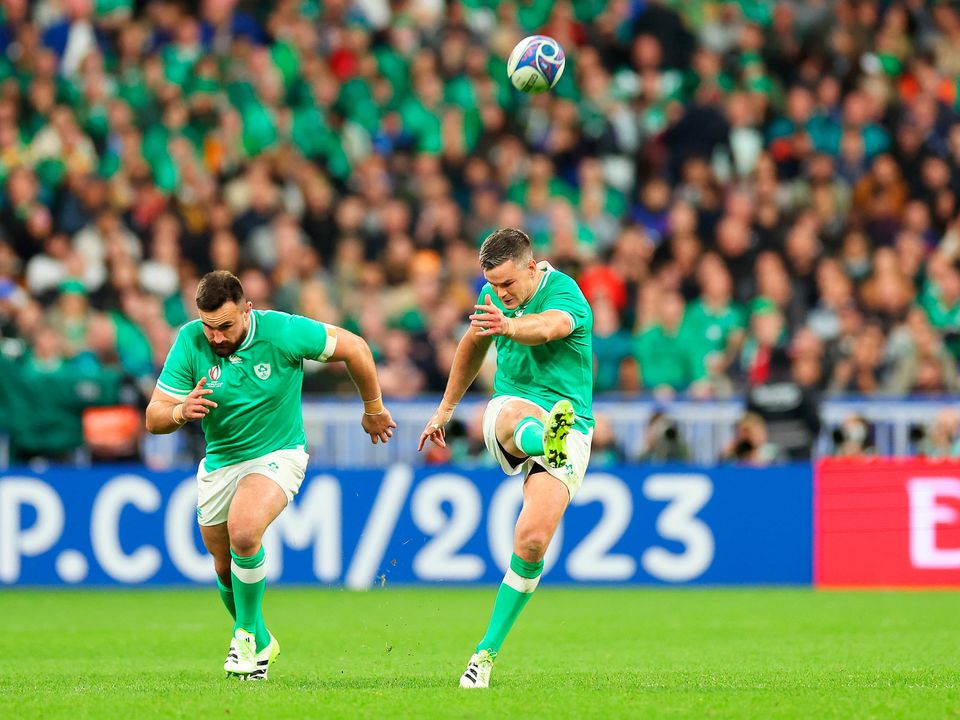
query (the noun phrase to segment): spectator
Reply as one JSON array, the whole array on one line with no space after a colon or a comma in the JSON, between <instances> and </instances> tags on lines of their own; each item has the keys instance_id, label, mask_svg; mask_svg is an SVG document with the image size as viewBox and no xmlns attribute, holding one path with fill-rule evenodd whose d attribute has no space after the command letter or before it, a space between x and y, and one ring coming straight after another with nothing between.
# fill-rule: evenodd
<instances>
[{"instance_id":1,"label":"spectator","mask_svg":"<svg viewBox=\"0 0 960 720\"><path fill-rule=\"evenodd\" d=\"M705 361L712 374L724 375L735 359L743 342L745 322L742 309L733 302L732 279L724 264L716 254L709 254L704 256L700 262L697 273L701 293L699 297L688 305L684 317L684 322L691 336L697 339L698 347L706 348L708 354Z\"/></svg>"},{"instance_id":2,"label":"spectator","mask_svg":"<svg viewBox=\"0 0 960 720\"><path fill-rule=\"evenodd\" d=\"M784 317L778 305L771 299L759 296L751 305L750 322L750 329L741 351L741 366L748 386L763 384L770 378L772 367L779 371L785 363L786 357L783 345L786 339Z\"/></svg>"},{"instance_id":3,"label":"spectator","mask_svg":"<svg viewBox=\"0 0 960 720\"><path fill-rule=\"evenodd\" d=\"M931 395L940 395L957 391L957 366L956 361L944 344L940 335L936 333L921 310L917 309L911 313L906 325L906 343L891 370L884 389L886 393L896 395L924 394Z\"/></svg>"},{"instance_id":4,"label":"spectator","mask_svg":"<svg viewBox=\"0 0 960 720\"><path fill-rule=\"evenodd\" d=\"M379 371L381 386L384 394L395 397L411 397L423 391L425 387L425 376L410 360L410 337L399 329L392 329L387 332L384 345L384 355L382 360L379 364Z\"/></svg>"},{"instance_id":5,"label":"spectator","mask_svg":"<svg viewBox=\"0 0 960 720\"><path fill-rule=\"evenodd\" d=\"M891 155L881 154L874 159L870 172L855 185L853 196L853 212L862 219L870 236L877 239L880 244L892 244L894 234L898 228L908 196L907 186L900 174L900 169Z\"/></svg>"},{"instance_id":6,"label":"spectator","mask_svg":"<svg viewBox=\"0 0 960 720\"><path fill-rule=\"evenodd\" d=\"M830 394L851 394L874 395L880 393L883 381L883 353L884 339L880 325L876 323L869 323L858 332L852 344L849 354L836 361L828 388Z\"/></svg>"},{"instance_id":7,"label":"spectator","mask_svg":"<svg viewBox=\"0 0 960 720\"><path fill-rule=\"evenodd\" d=\"M621 386L621 379L628 368L626 362L631 353L631 341L629 333L620 327L619 318L613 305L604 297L593 302L594 321L593 328L593 341L595 381L594 388L596 392L606 392L614 390Z\"/></svg>"},{"instance_id":8,"label":"spectator","mask_svg":"<svg viewBox=\"0 0 960 720\"><path fill-rule=\"evenodd\" d=\"M657 411L650 417L644 435L643 447L637 461L657 464L674 462L678 463L689 462L692 458L690 451L680 434L678 427L663 411Z\"/></svg>"},{"instance_id":9,"label":"spectator","mask_svg":"<svg viewBox=\"0 0 960 720\"><path fill-rule=\"evenodd\" d=\"M745 354L747 378L747 409L764 420L764 433L777 448L778 455L785 459L796 460L808 459L820 428L817 371L810 368L811 360L819 365L820 340L812 332L800 333L790 348L783 343L783 317L772 301L761 298L755 302L751 319L751 336L745 345Z\"/></svg>"},{"instance_id":10,"label":"spectator","mask_svg":"<svg viewBox=\"0 0 960 720\"><path fill-rule=\"evenodd\" d=\"M684 304L680 294L673 291L666 291L657 299L648 299L649 304L657 303L657 307L653 309L646 325L635 338L634 353L643 387L648 388L660 397L671 397L677 392L685 391L695 384L703 382L706 378L703 347L698 345L683 329Z\"/></svg>"},{"instance_id":11,"label":"spectator","mask_svg":"<svg viewBox=\"0 0 960 720\"><path fill-rule=\"evenodd\" d=\"M946 336L947 346L954 358L960 358L960 259L951 259L941 256L934 256L929 264L928 279L921 293L920 304L926 312L932 326Z\"/></svg>"},{"instance_id":12,"label":"spectator","mask_svg":"<svg viewBox=\"0 0 960 720\"><path fill-rule=\"evenodd\" d=\"M607 467L621 464L625 458L625 454L618 442L610 421L606 416L597 413L591 452L591 463L601 467Z\"/></svg>"},{"instance_id":13,"label":"spectator","mask_svg":"<svg viewBox=\"0 0 960 720\"><path fill-rule=\"evenodd\" d=\"M493 226L520 226L534 237L539 255L574 274L596 309L597 392L642 391L662 395L720 396L787 381L813 393L952 393L960 350L960 227L957 223L960 120L953 97L960 9L941 2L930 12L906 3L743 3L712 8L701 3L535 3L489 9L470 3L409 13L388 3L362 2L363 14L317 3L71 1L10 4L0 34L0 71L11 80L0 100L0 289L0 332L31 346L41 325L56 331L65 363L114 347L119 365L141 376L193 312L192 293L199 275L215 266L233 270L257 305L334 317L366 333L399 392L439 389L462 321L480 284L475 247ZM555 90L533 98L514 92L501 66L516 40L532 32L551 32L565 45L570 65ZM318 387L337 388L342 378L317 374ZM632 354L623 358L623 333L633 329ZM915 305L927 316L929 330L916 322Z\"/></svg>"},{"instance_id":14,"label":"spectator","mask_svg":"<svg viewBox=\"0 0 960 720\"><path fill-rule=\"evenodd\" d=\"M934 421L926 428L920 427L914 437L918 440L916 450L919 455L932 458L951 458L960 457L960 417L954 409L944 409L938 413Z\"/></svg>"},{"instance_id":15,"label":"spectator","mask_svg":"<svg viewBox=\"0 0 960 720\"><path fill-rule=\"evenodd\" d=\"M736 424L734 437L728 445L723 454L723 458L727 461L745 465L762 466L769 465L780 460L779 451L775 445L769 441L766 424L760 415L748 411Z\"/></svg>"},{"instance_id":16,"label":"spectator","mask_svg":"<svg viewBox=\"0 0 960 720\"><path fill-rule=\"evenodd\" d=\"M120 376L116 373L98 366L86 367L68 359L59 333L49 325L39 324L34 328L31 340L31 349L8 368L9 392L8 407L19 420L10 426L11 455L14 463L37 459L49 461L73 461L83 444L82 410L88 406L115 403L119 396Z\"/></svg>"},{"instance_id":17,"label":"spectator","mask_svg":"<svg viewBox=\"0 0 960 720\"><path fill-rule=\"evenodd\" d=\"M866 419L858 415L850 415L832 433L833 447L832 454L839 457L854 458L869 456L874 454L874 428Z\"/></svg>"}]
</instances>

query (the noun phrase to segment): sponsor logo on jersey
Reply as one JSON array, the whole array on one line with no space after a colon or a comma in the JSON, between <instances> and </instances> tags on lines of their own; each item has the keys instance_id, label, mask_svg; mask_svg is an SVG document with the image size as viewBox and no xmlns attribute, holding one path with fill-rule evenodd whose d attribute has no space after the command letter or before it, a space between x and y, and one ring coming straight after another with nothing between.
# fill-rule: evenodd
<instances>
[{"instance_id":1,"label":"sponsor logo on jersey","mask_svg":"<svg viewBox=\"0 0 960 720\"><path fill-rule=\"evenodd\" d=\"M269 363L258 363L254 368L255 373L261 380L265 380L269 378L271 374L271 367Z\"/></svg>"},{"instance_id":2,"label":"sponsor logo on jersey","mask_svg":"<svg viewBox=\"0 0 960 720\"><path fill-rule=\"evenodd\" d=\"M242 358L234 354L230 355L228 359L230 363L235 364L239 364L243 362Z\"/></svg>"},{"instance_id":3,"label":"sponsor logo on jersey","mask_svg":"<svg viewBox=\"0 0 960 720\"><path fill-rule=\"evenodd\" d=\"M514 317L518 318L523 316L524 312L523 308L519 308L515 313Z\"/></svg>"}]
</instances>

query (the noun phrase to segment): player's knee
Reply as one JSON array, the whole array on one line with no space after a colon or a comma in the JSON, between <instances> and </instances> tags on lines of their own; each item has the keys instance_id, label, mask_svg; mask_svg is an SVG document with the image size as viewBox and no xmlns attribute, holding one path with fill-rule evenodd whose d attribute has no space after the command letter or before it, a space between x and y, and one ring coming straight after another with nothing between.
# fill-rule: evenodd
<instances>
[{"instance_id":1,"label":"player's knee","mask_svg":"<svg viewBox=\"0 0 960 720\"><path fill-rule=\"evenodd\" d=\"M260 547L261 541L260 533L254 529L239 527L230 529L230 542L231 548L237 555L245 557L251 556L257 553Z\"/></svg>"},{"instance_id":2,"label":"player's knee","mask_svg":"<svg viewBox=\"0 0 960 720\"><path fill-rule=\"evenodd\" d=\"M527 562L538 562L544 558L549 542L549 537L546 532L539 530L531 530L521 533L517 540L516 554Z\"/></svg>"},{"instance_id":3,"label":"player's knee","mask_svg":"<svg viewBox=\"0 0 960 720\"><path fill-rule=\"evenodd\" d=\"M514 406L508 405L501 410L497 418L496 429L497 438L500 443L506 447L513 446L513 437L516 427L526 415L522 410Z\"/></svg>"},{"instance_id":4,"label":"player's knee","mask_svg":"<svg viewBox=\"0 0 960 720\"><path fill-rule=\"evenodd\" d=\"M520 421L529 414L524 412L521 408L515 405L507 405L500 410L497 419L497 428L498 434L504 434L509 437L513 435L513 430Z\"/></svg>"}]
</instances>

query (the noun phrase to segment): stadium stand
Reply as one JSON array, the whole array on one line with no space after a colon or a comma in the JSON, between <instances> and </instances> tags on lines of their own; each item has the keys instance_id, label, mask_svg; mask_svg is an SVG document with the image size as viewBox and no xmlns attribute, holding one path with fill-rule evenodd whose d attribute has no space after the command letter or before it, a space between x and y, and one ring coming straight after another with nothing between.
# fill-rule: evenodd
<instances>
[{"instance_id":1,"label":"stadium stand","mask_svg":"<svg viewBox=\"0 0 960 720\"><path fill-rule=\"evenodd\" d=\"M150 390L178 326L192 316L195 282L213 267L236 271L255 306L300 313L360 331L375 350L386 395L411 398L442 390L457 339L481 285L475 249L491 228L516 225L530 232L539 254L575 276L595 308L596 392L704 399L744 398L750 410L737 435L784 433L780 446L810 446L820 429L815 406L823 396L939 396L956 391L960 346L960 118L960 10L949 2L603 0L324 1L12 0L4 3L0 41L0 430L8 436L11 458L71 460L81 446L98 458L135 456L137 428L128 415ZM519 37L536 32L552 35L567 49L567 71L552 93L524 97L509 87L504 60ZM313 368L306 381L310 393L337 392L350 381L335 371ZM782 423L782 387L793 388L796 412ZM937 428L956 436L956 418L942 418Z\"/></svg>"}]
</instances>

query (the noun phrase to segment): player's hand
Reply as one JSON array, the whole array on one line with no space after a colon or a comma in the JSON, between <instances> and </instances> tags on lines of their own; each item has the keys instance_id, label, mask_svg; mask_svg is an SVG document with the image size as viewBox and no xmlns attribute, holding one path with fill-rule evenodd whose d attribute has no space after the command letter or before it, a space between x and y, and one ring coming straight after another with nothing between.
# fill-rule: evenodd
<instances>
[{"instance_id":1,"label":"player's hand","mask_svg":"<svg viewBox=\"0 0 960 720\"><path fill-rule=\"evenodd\" d=\"M484 336L493 336L502 335L510 337L513 333L513 320L506 317L500 308L493 304L490 296L488 293L485 297L485 304L475 305L475 313L469 316L472 326L478 330L477 335Z\"/></svg>"},{"instance_id":2,"label":"player's hand","mask_svg":"<svg viewBox=\"0 0 960 720\"><path fill-rule=\"evenodd\" d=\"M218 407L217 403L204 396L214 393L212 390L204 388L207 377L202 377L195 387L187 397L183 404L183 417L189 421L201 419L207 415L212 408Z\"/></svg>"},{"instance_id":3,"label":"player's hand","mask_svg":"<svg viewBox=\"0 0 960 720\"><path fill-rule=\"evenodd\" d=\"M418 452L422 451L428 438L435 445L442 448L446 448L445 437L445 426L450 420L453 414L454 408L446 408L441 405L428 422L420 437L418 448Z\"/></svg>"},{"instance_id":4,"label":"player's hand","mask_svg":"<svg viewBox=\"0 0 960 720\"><path fill-rule=\"evenodd\" d=\"M365 432L370 436L372 444L382 443L386 443L393 434L393 431L397 426L390 413L385 407L381 414L369 415L365 413L362 417L361 424Z\"/></svg>"}]
</instances>

